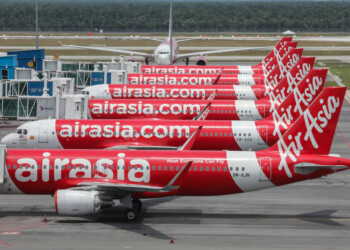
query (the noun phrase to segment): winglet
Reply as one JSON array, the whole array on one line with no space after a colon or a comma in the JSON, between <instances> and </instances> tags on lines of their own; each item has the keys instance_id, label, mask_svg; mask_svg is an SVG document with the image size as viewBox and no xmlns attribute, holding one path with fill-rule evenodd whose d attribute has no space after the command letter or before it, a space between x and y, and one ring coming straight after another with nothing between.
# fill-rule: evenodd
<instances>
[{"instance_id":1,"label":"winglet","mask_svg":"<svg viewBox=\"0 0 350 250\"><path fill-rule=\"evenodd\" d=\"M179 151L187 150L191 150L198 136L199 135L202 128L202 126L199 126L196 131L197 132L194 132L184 144L177 149Z\"/></svg>"},{"instance_id":2,"label":"winglet","mask_svg":"<svg viewBox=\"0 0 350 250\"><path fill-rule=\"evenodd\" d=\"M218 75L214 81L213 80L212 85L217 85L223 71L223 68L221 68L221 70L217 73Z\"/></svg>"},{"instance_id":3,"label":"winglet","mask_svg":"<svg viewBox=\"0 0 350 250\"><path fill-rule=\"evenodd\" d=\"M173 189L177 189L181 183L184 177L189 170L190 166L192 165L193 161L189 161L175 176L175 177L161 190L166 191Z\"/></svg>"},{"instance_id":4,"label":"winglet","mask_svg":"<svg viewBox=\"0 0 350 250\"><path fill-rule=\"evenodd\" d=\"M209 101L213 100L215 98L217 91L216 89L207 99Z\"/></svg>"},{"instance_id":5,"label":"winglet","mask_svg":"<svg viewBox=\"0 0 350 250\"><path fill-rule=\"evenodd\" d=\"M209 102L204 108L193 120L205 120L209 113L209 109L212 103L213 102Z\"/></svg>"}]
</instances>

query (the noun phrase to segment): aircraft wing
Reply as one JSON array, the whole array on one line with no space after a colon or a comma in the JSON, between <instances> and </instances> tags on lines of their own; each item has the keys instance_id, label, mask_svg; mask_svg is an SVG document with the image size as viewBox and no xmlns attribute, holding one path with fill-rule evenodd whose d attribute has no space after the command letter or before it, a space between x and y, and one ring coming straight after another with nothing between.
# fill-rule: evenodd
<instances>
[{"instance_id":1,"label":"aircraft wing","mask_svg":"<svg viewBox=\"0 0 350 250\"><path fill-rule=\"evenodd\" d=\"M191 150L203 126L199 126L195 132L188 138L184 144L178 147L170 146L151 146L153 145L135 143L134 146L132 142L125 144L120 144L110 147L104 149L109 150L120 150L124 149L143 150ZM204 120L207 115L208 109L211 104L211 101L195 119L196 120Z\"/></svg>"},{"instance_id":2,"label":"aircraft wing","mask_svg":"<svg viewBox=\"0 0 350 250\"><path fill-rule=\"evenodd\" d=\"M184 177L188 171L193 161L188 161L178 172L171 180L167 185L163 186L142 183L138 183L108 179L103 179L98 180L94 179L77 179L73 180L69 179L62 179L60 185L68 186L72 186L71 189L78 190L92 190L122 192L130 193L135 192L168 192L175 189L178 189Z\"/></svg>"},{"instance_id":3,"label":"aircraft wing","mask_svg":"<svg viewBox=\"0 0 350 250\"><path fill-rule=\"evenodd\" d=\"M153 58L153 55L151 54L134 51L122 50L116 49L112 49L97 47L82 46L72 45L65 45L60 42L59 42L61 46L66 47L68 47L80 49L86 49L93 50L110 52L126 54L133 56L135 55L149 58Z\"/></svg>"},{"instance_id":4,"label":"aircraft wing","mask_svg":"<svg viewBox=\"0 0 350 250\"><path fill-rule=\"evenodd\" d=\"M140 39L149 40L161 42L164 40L155 38L148 37L132 37L132 39Z\"/></svg>"},{"instance_id":5,"label":"aircraft wing","mask_svg":"<svg viewBox=\"0 0 350 250\"><path fill-rule=\"evenodd\" d=\"M218 54L222 53L239 51L254 50L271 48L275 48L273 46L270 46L266 47L260 47L242 48L236 48L220 50L206 51L202 51L190 53L182 54L177 54L177 59L187 58L197 56L201 56L213 54Z\"/></svg>"},{"instance_id":6,"label":"aircraft wing","mask_svg":"<svg viewBox=\"0 0 350 250\"><path fill-rule=\"evenodd\" d=\"M202 39L204 39L200 37L196 37L194 38L189 38L177 40L176 39L177 43L188 41Z\"/></svg>"}]
</instances>

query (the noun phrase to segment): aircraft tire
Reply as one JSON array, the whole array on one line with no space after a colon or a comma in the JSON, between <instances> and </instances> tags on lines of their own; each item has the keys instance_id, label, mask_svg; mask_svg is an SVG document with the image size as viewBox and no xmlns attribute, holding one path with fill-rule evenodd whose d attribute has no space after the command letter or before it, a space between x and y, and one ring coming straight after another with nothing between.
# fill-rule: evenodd
<instances>
[{"instance_id":1,"label":"aircraft tire","mask_svg":"<svg viewBox=\"0 0 350 250\"><path fill-rule=\"evenodd\" d=\"M134 209L127 209L125 213L125 219L129 221L135 221L137 218L137 211Z\"/></svg>"}]
</instances>

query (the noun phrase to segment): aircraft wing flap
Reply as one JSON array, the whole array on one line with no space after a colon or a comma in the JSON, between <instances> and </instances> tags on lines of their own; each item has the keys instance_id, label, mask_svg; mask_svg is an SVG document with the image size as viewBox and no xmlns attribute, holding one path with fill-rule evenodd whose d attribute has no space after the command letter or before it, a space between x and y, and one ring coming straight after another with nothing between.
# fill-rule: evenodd
<instances>
[{"instance_id":1,"label":"aircraft wing flap","mask_svg":"<svg viewBox=\"0 0 350 250\"><path fill-rule=\"evenodd\" d=\"M146 53L141 52L124 50L116 49L112 49L97 47L82 46L72 45L65 45L60 42L59 42L61 46L66 47L68 47L80 49L85 49L101 51L112 52L117 53L128 54L132 56L134 55L141 56L149 58L152 58L153 56L153 55Z\"/></svg>"},{"instance_id":2,"label":"aircraft wing flap","mask_svg":"<svg viewBox=\"0 0 350 250\"><path fill-rule=\"evenodd\" d=\"M90 190L111 191L120 192L120 191L129 193L136 192L168 192L175 189L179 189L182 181L191 166L193 161L189 161L185 166L180 169L177 173L170 181L167 185L163 186L141 183L130 182L126 181L122 181L110 179L103 179L97 180L93 178L85 179L71 179L61 180L60 186L57 186L58 189L63 188L69 188L75 190L82 190L86 191Z\"/></svg>"},{"instance_id":3,"label":"aircraft wing flap","mask_svg":"<svg viewBox=\"0 0 350 250\"><path fill-rule=\"evenodd\" d=\"M177 55L177 59L192 57L197 56L201 56L213 54L217 54L229 52L241 51L252 50L265 49L269 49L274 48L273 46L269 46L267 47L260 47L242 48L235 48L222 50L204 51L189 53L183 54L179 54Z\"/></svg>"},{"instance_id":4,"label":"aircraft wing flap","mask_svg":"<svg viewBox=\"0 0 350 250\"><path fill-rule=\"evenodd\" d=\"M126 183L120 182L115 183L111 182L94 181L92 182L83 182L78 184L78 187L82 187L85 190L107 190L111 191L115 190L117 191L138 192L162 192L163 187L159 186L150 185L144 184Z\"/></svg>"}]
</instances>

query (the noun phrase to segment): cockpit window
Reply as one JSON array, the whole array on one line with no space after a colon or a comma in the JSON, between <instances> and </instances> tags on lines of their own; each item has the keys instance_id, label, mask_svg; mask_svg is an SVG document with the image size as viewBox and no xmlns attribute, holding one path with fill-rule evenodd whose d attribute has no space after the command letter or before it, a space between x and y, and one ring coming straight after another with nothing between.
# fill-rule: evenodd
<instances>
[{"instance_id":1,"label":"cockpit window","mask_svg":"<svg viewBox=\"0 0 350 250\"><path fill-rule=\"evenodd\" d=\"M169 54L169 52L165 51L161 51L157 54Z\"/></svg>"},{"instance_id":2,"label":"cockpit window","mask_svg":"<svg viewBox=\"0 0 350 250\"><path fill-rule=\"evenodd\" d=\"M17 134L27 135L27 130L25 129L18 129L17 132Z\"/></svg>"}]
</instances>

